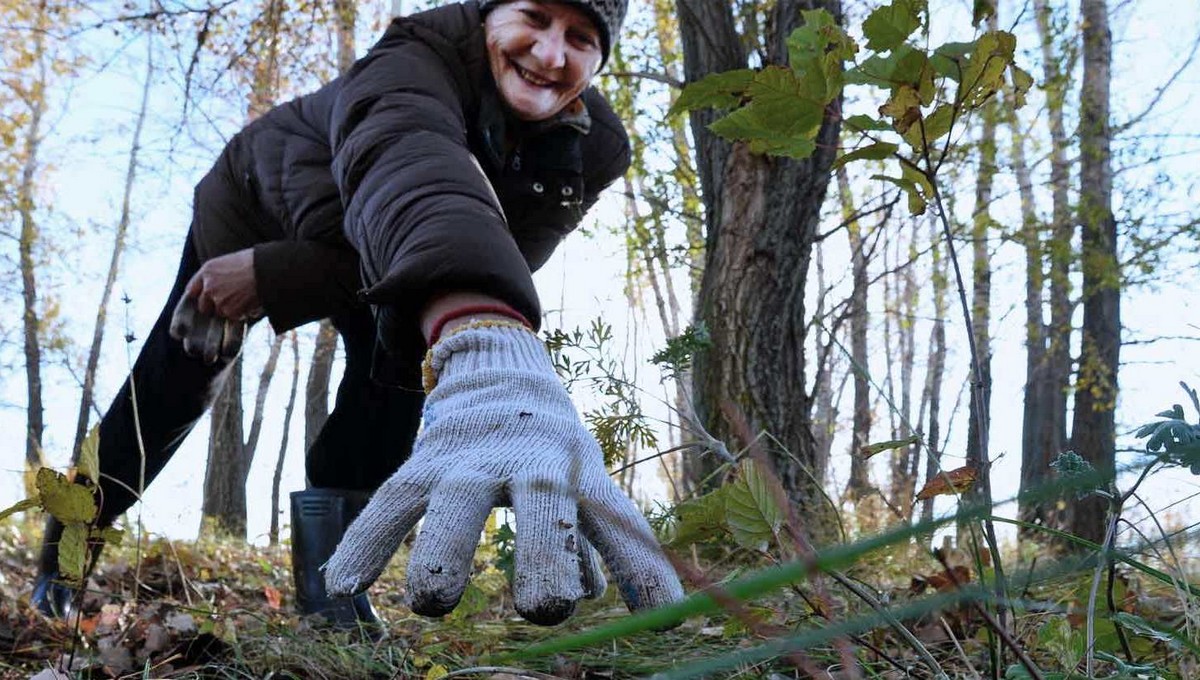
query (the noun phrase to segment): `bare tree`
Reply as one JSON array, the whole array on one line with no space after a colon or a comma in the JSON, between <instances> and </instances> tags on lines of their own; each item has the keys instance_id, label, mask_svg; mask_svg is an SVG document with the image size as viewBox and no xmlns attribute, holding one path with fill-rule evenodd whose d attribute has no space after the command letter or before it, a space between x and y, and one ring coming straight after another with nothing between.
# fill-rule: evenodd
<instances>
[{"instance_id":1,"label":"bare tree","mask_svg":"<svg viewBox=\"0 0 1200 680\"><path fill-rule=\"evenodd\" d=\"M20 225L18 243L20 272L22 281L24 354L27 389L25 455L26 469L31 470L41 466L44 426L41 327L37 276L34 253L40 238L36 215L36 182L40 166L39 150L44 137L43 120L47 108L46 92L48 81L48 56L46 52L46 36L51 21L45 0L39 0L32 18L33 29L29 37L31 44L28 55L32 60L34 72L28 87L18 87L18 95L27 109L28 121L23 130L21 169L16 195L16 204Z\"/></svg>"},{"instance_id":2,"label":"bare tree","mask_svg":"<svg viewBox=\"0 0 1200 680\"><path fill-rule=\"evenodd\" d=\"M1121 339L1120 308L1120 266L1117 254L1117 225L1112 209L1113 174L1111 164L1112 133L1110 107L1112 44L1106 0L1081 0L1083 44L1083 75L1080 111L1080 186L1078 216L1082 231L1083 297L1082 339L1080 362L1076 381L1071 444L1073 450L1087 460L1100 472L1115 474L1115 414ZM1104 536L1106 500L1092 494L1072 505L1070 527L1072 534L1100 543Z\"/></svg>"},{"instance_id":3,"label":"bare tree","mask_svg":"<svg viewBox=\"0 0 1200 680\"><path fill-rule=\"evenodd\" d=\"M155 68L153 53L153 40L147 35L147 56L146 73L139 110L136 119L127 167L120 214L114 233L113 245L104 286L97 310L92 340L85 368L81 398L72 452L73 460L77 460L88 429L91 412L95 402L94 387L105 331L108 307L120 267L120 261L125 249L127 232L130 223L131 201L136 180L142 136L149 100L152 78Z\"/></svg>"},{"instance_id":4,"label":"bare tree","mask_svg":"<svg viewBox=\"0 0 1200 680\"><path fill-rule=\"evenodd\" d=\"M271 505L271 518L269 528L269 544L273 546L277 545L279 533L280 496L281 479L288 445L291 422L296 400L298 388L300 361L297 333L293 330L289 334L293 362L292 379L283 421L281 442L272 480Z\"/></svg>"}]
</instances>

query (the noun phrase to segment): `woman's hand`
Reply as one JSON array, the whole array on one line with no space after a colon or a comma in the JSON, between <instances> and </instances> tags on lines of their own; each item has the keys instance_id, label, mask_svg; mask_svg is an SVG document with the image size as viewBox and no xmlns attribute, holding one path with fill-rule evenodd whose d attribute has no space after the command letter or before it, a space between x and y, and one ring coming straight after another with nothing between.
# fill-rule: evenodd
<instances>
[{"instance_id":1,"label":"woman's hand","mask_svg":"<svg viewBox=\"0 0 1200 680\"><path fill-rule=\"evenodd\" d=\"M205 262L189 282L185 291L185 297L193 298L200 313L235 321L245 321L259 318L263 312L258 294L254 268L254 252L252 247L210 259Z\"/></svg>"}]
</instances>

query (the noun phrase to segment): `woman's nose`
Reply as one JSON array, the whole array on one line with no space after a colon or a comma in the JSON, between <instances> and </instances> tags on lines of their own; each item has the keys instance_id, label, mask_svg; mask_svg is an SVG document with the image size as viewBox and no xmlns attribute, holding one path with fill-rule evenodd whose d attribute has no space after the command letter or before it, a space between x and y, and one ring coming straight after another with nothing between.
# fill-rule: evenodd
<instances>
[{"instance_id":1,"label":"woman's nose","mask_svg":"<svg viewBox=\"0 0 1200 680\"><path fill-rule=\"evenodd\" d=\"M547 30L540 33L532 49L532 54L540 63L543 68L556 70L562 68L566 62L566 53L565 38L560 30Z\"/></svg>"}]
</instances>

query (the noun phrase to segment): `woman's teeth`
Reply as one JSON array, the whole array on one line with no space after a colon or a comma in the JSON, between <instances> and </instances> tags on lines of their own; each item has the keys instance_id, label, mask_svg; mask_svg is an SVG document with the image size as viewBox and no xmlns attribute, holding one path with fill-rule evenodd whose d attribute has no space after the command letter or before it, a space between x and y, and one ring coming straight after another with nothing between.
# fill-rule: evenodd
<instances>
[{"instance_id":1,"label":"woman's teeth","mask_svg":"<svg viewBox=\"0 0 1200 680\"><path fill-rule=\"evenodd\" d=\"M551 81L541 78L529 71L514 63L515 70L525 81L536 86L543 87L549 86L553 84Z\"/></svg>"}]
</instances>

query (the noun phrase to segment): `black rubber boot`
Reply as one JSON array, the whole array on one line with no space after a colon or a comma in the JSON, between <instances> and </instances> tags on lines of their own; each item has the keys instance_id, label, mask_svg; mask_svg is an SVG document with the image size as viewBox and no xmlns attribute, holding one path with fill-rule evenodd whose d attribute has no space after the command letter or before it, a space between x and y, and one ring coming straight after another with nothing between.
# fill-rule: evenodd
<instances>
[{"instance_id":1,"label":"black rubber boot","mask_svg":"<svg viewBox=\"0 0 1200 680\"><path fill-rule=\"evenodd\" d=\"M67 618L72 611L77 590L61 581L58 564L58 545L65 527L51 516L47 521L38 563L38 573L35 579L31 603L38 611L51 618ZM99 556L101 545L89 545L87 553L87 563L84 568L84 579L91 572Z\"/></svg>"},{"instance_id":2,"label":"black rubber boot","mask_svg":"<svg viewBox=\"0 0 1200 680\"><path fill-rule=\"evenodd\" d=\"M291 541L293 574L295 583L297 607L304 614L320 614L338 629L362 629L375 640L382 636L385 629L370 603L366 593L347 598L334 598L327 595L320 567L329 560L349 525L366 504L370 494L365 492L320 488L313 488L291 493L292 534Z\"/></svg>"}]
</instances>

